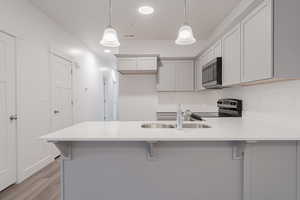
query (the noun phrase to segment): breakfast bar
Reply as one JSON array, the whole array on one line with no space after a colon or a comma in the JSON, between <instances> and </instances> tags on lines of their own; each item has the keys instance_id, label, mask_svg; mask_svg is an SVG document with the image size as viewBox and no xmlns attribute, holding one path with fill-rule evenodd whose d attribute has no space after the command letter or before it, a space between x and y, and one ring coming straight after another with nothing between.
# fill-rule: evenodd
<instances>
[{"instance_id":1,"label":"breakfast bar","mask_svg":"<svg viewBox=\"0 0 300 200\"><path fill-rule=\"evenodd\" d=\"M274 200L291 199L299 198L300 184L294 184L300 182L300 146L297 141L300 140L300 129L291 125L285 126L277 122L264 119L256 120L248 120L241 118L221 118L217 119L206 119L202 122L185 122L182 129L177 129L174 125L175 121L153 122L134 121L94 122L84 122L48 135L42 138L55 144L61 152L63 158L61 162L62 180L62 199L67 200L98 199L113 200L117 199L144 200L156 199L160 200L171 199L175 200L190 199L204 199L208 200L221 199L239 200L243 199L250 200L270 199Z\"/></svg>"}]
</instances>

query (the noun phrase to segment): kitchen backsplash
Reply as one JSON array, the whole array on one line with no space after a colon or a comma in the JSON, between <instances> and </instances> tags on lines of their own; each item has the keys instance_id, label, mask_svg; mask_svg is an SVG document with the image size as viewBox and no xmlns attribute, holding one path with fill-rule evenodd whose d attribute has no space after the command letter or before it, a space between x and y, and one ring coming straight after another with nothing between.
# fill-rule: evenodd
<instances>
[{"instance_id":1,"label":"kitchen backsplash","mask_svg":"<svg viewBox=\"0 0 300 200\"><path fill-rule=\"evenodd\" d=\"M217 110L216 101L220 98L235 98L242 99L244 104L244 116L249 115L254 113L265 114L281 117L297 116L300 112L300 80L264 84L249 86L238 86L230 88L224 88L220 90L204 90L200 92L178 92L158 93L156 90L156 76L152 75L127 75L125 76L120 76L119 114L119 120L156 120L156 111L164 112L176 111L177 105L179 103L183 104L184 109L190 109L193 111L200 111L204 112Z\"/></svg>"}]
</instances>

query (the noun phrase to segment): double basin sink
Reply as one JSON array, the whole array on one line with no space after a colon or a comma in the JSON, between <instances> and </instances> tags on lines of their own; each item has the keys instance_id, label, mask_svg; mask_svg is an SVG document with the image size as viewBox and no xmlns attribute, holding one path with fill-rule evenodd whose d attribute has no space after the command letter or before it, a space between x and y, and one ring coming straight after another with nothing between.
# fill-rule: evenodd
<instances>
[{"instance_id":1,"label":"double basin sink","mask_svg":"<svg viewBox=\"0 0 300 200\"><path fill-rule=\"evenodd\" d=\"M156 128L161 129L166 128L168 129L177 128L176 125L172 124L155 123L149 123L145 124L142 124L141 127L144 128ZM211 127L205 124L199 123L183 123L182 128L198 129L199 128L211 128Z\"/></svg>"}]
</instances>

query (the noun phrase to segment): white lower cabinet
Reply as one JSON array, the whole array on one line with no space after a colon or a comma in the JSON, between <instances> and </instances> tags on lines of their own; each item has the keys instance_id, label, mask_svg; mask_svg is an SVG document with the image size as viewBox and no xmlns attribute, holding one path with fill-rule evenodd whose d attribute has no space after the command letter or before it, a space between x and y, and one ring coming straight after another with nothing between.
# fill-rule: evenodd
<instances>
[{"instance_id":1,"label":"white lower cabinet","mask_svg":"<svg viewBox=\"0 0 300 200\"><path fill-rule=\"evenodd\" d=\"M297 175L300 171L297 162L297 156L299 159L299 152L297 152L297 146L296 142L259 142L255 143L250 143L246 144L244 157L243 200L299 200L300 196L296 197L300 194L298 190L299 181L300 179L297 180Z\"/></svg>"},{"instance_id":2,"label":"white lower cabinet","mask_svg":"<svg viewBox=\"0 0 300 200\"><path fill-rule=\"evenodd\" d=\"M157 90L162 92L171 91L193 91L194 89L194 61L192 60L165 60L161 62L161 66L159 68L158 77L158 81Z\"/></svg>"},{"instance_id":3,"label":"white lower cabinet","mask_svg":"<svg viewBox=\"0 0 300 200\"><path fill-rule=\"evenodd\" d=\"M94 143L78 142L72 143L72 160L62 160L62 177L64 184L62 192L65 200L82 200L81 194L85 194L86 199L96 199L100 196L104 199L111 199L176 200L192 200L197 199L202 200L299 200L299 157L299 147L296 142L280 141L260 141L256 143L246 143L244 147L244 159L237 159L233 153L235 142L186 142L182 141L176 142L158 142L153 147L154 153L151 158L146 152L149 144L141 142L101 142L92 142ZM122 165L122 173L119 172Z\"/></svg>"},{"instance_id":4,"label":"white lower cabinet","mask_svg":"<svg viewBox=\"0 0 300 200\"><path fill-rule=\"evenodd\" d=\"M223 86L228 86L238 84L241 82L241 34L240 23L239 25L235 27L224 36L222 40L223 54L222 60L223 64Z\"/></svg>"},{"instance_id":5,"label":"white lower cabinet","mask_svg":"<svg viewBox=\"0 0 300 200\"><path fill-rule=\"evenodd\" d=\"M241 41L242 39L242 82L247 82L261 80L265 79L269 79L273 77L272 46L272 0L266 0L254 10L241 22L242 34Z\"/></svg>"},{"instance_id":6,"label":"white lower cabinet","mask_svg":"<svg viewBox=\"0 0 300 200\"><path fill-rule=\"evenodd\" d=\"M154 157L150 158L147 155L148 144L144 142L127 142L93 142L92 144L84 142L78 142L72 143L72 160L63 160L62 169L63 186L62 191L65 200L82 200L84 196L88 200L93 199L116 200L120 199L129 200L242 200L242 160L232 160L232 146L231 142L186 142L182 141L178 142L159 142L154 145Z\"/></svg>"}]
</instances>

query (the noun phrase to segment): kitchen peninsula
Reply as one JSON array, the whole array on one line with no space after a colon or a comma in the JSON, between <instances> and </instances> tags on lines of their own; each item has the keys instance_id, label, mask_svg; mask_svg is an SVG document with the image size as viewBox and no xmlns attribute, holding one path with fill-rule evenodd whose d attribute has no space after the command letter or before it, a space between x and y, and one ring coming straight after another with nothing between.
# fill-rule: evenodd
<instances>
[{"instance_id":1,"label":"kitchen peninsula","mask_svg":"<svg viewBox=\"0 0 300 200\"><path fill-rule=\"evenodd\" d=\"M219 118L217 119L206 119L201 123L205 128L184 128L180 130L173 128L142 128L142 124L157 124L174 125L175 121L159 122L118 121L110 122L85 122L56 132L43 137L43 139L53 143L59 148L63 156L62 163L62 199L67 200L98 199L113 200L117 199L134 200L164 200L168 199L179 200L186 199L191 200L196 199L215 200L213 199L250 200L270 199L274 200L291 199L299 199L300 184L300 145L296 142L300 140L300 127L290 124L282 124L275 120L269 120L265 118L251 120L242 118ZM199 122L184 122L188 124L199 124Z\"/></svg>"}]
</instances>

